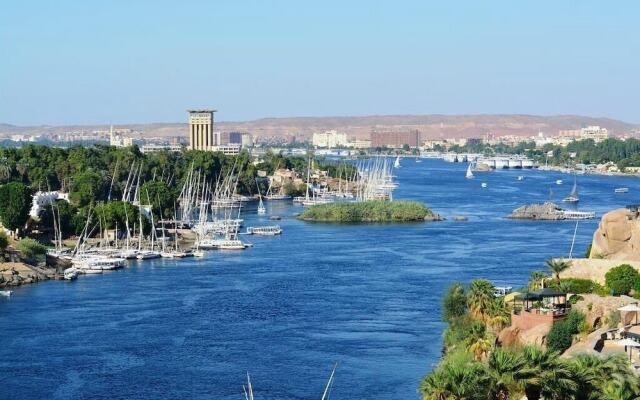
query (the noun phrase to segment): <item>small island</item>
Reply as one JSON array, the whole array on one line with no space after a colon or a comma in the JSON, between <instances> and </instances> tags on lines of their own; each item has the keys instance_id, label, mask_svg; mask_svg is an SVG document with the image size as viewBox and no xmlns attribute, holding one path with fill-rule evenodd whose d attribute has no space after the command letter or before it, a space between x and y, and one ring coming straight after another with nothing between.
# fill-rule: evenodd
<instances>
[{"instance_id":1,"label":"small island","mask_svg":"<svg viewBox=\"0 0 640 400\"><path fill-rule=\"evenodd\" d=\"M428 220L433 221L441 220L442 218L420 202L412 201L394 201L372 200L371 201L355 202L341 202L316 205L306 208L297 218L305 221L328 222L343 222L347 223L370 222L411 222Z\"/></svg>"}]
</instances>

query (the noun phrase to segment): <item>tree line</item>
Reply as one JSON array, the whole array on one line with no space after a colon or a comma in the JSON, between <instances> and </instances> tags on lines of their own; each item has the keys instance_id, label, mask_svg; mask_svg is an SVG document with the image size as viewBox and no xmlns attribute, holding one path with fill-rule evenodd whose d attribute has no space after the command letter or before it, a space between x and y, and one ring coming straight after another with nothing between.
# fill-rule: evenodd
<instances>
[{"instance_id":1,"label":"tree line","mask_svg":"<svg viewBox=\"0 0 640 400\"><path fill-rule=\"evenodd\" d=\"M120 200L134 168L140 175L140 195L142 201L152 204L157 216L169 217L173 215L173 211L182 187L191 169L199 171L210 182L215 183L234 169L238 177L238 194L251 195L257 193L257 181L261 185L260 190L264 195L268 184L265 179L257 180L258 170L264 170L269 176L277 169L294 169L304 176L308 163L307 157L289 157L268 152L256 163L246 150L235 156L225 155L219 152L192 151L174 152L165 151L142 153L137 146L117 147L98 145L88 147L78 146L63 148L32 144L19 148L0 148L0 220L5 228L12 230L21 229L27 221L33 194L37 191L60 191L69 193L70 204L62 201L57 202L64 237L77 234L83 227L90 209L100 212L109 227L122 223L125 207L129 218L137 219L137 209L129 204L125 206ZM318 163L318 168L327 168L330 176L337 176L342 173L336 165L328 163ZM50 227L52 222L51 211L48 206L41 218L41 226ZM291 194L297 194L302 190L296 187L287 187Z\"/></svg>"}]
</instances>

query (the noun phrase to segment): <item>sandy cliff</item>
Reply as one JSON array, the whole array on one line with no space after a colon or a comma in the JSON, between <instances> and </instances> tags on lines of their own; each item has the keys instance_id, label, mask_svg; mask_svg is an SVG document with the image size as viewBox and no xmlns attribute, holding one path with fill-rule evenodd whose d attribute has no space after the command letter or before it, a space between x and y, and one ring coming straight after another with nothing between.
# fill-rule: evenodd
<instances>
[{"instance_id":1,"label":"sandy cliff","mask_svg":"<svg viewBox=\"0 0 640 400\"><path fill-rule=\"evenodd\" d=\"M593 236L592 246L590 254L590 258L602 258L610 260L629 260L640 261L640 219L638 219L638 213L625 209L618 209L606 213L602 218L598 228L595 232Z\"/></svg>"}]
</instances>

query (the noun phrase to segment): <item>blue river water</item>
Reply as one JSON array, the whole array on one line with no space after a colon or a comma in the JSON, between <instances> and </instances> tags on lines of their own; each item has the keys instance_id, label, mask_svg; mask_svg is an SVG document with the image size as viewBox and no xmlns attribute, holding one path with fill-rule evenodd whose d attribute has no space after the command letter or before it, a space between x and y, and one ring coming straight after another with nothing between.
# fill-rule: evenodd
<instances>
[{"instance_id":1,"label":"blue river water","mask_svg":"<svg viewBox=\"0 0 640 400\"><path fill-rule=\"evenodd\" d=\"M202 259L132 262L128 268L102 275L84 276L73 282L52 281L16 288L11 299L0 298L0 399L243 399L242 386L249 371L257 399L319 399L334 363L338 363L331 399L416 399L420 379L439 361L443 327L440 314L440 297L452 282L484 277L498 284L517 286L526 283L530 271L544 269L543 262L547 257L568 255L575 223L516 221L504 218L515 206L549 199L551 188L557 201L569 192L574 179L568 175L531 170L484 173L471 180L464 179L466 165L428 159L420 163L406 158L397 172L399 186L395 198L422 200L449 220L437 223L350 225L305 223L291 217L302 208L283 202L266 203L269 215L282 215L283 236L271 238L247 237L255 246L243 252L212 252ZM637 177L578 176L581 209L602 212L639 201ZM578 224L576 254L583 254L598 223L596 219ZM244 209L246 225L270 224L267 217L257 216L253 204ZM628 194L614 194L614 187L629 186ZM452 221L457 214L470 217L466 222ZM556 179L564 179L564 185L555 185Z\"/></svg>"}]
</instances>

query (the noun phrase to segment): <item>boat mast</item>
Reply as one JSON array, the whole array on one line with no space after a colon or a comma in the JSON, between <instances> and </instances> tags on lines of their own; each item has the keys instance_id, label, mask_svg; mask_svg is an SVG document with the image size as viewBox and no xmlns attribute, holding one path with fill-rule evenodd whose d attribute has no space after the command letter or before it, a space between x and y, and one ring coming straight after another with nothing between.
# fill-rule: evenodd
<instances>
[{"instance_id":1,"label":"boat mast","mask_svg":"<svg viewBox=\"0 0 640 400\"><path fill-rule=\"evenodd\" d=\"M325 387L321 400L327 400L329 395L331 386L333 382L335 372L337 367L337 363L336 363L332 371L329 379L326 386Z\"/></svg>"}]
</instances>

